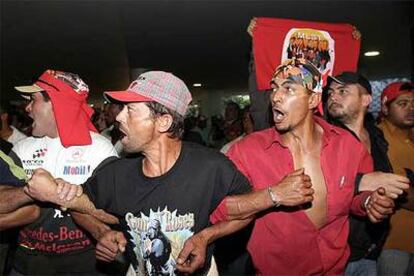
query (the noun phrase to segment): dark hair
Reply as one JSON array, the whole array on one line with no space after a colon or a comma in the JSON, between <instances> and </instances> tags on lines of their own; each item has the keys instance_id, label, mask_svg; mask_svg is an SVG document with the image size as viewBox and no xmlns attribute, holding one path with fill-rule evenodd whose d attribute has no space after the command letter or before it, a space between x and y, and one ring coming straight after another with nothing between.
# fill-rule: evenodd
<instances>
[{"instance_id":1,"label":"dark hair","mask_svg":"<svg viewBox=\"0 0 414 276\"><path fill-rule=\"evenodd\" d=\"M163 105L159 103L155 102L147 102L145 103L150 110L151 114L154 118L167 114L171 116L173 120L171 125L169 129L166 131L169 133L169 137L172 138L182 139L184 131L184 116L183 116L176 112L171 110Z\"/></svg>"},{"instance_id":2,"label":"dark hair","mask_svg":"<svg viewBox=\"0 0 414 276\"><path fill-rule=\"evenodd\" d=\"M51 99L47 92L46 91L42 91L40 92L43 97L45 102L49 102Z\"/></svg>"}]
</instances>

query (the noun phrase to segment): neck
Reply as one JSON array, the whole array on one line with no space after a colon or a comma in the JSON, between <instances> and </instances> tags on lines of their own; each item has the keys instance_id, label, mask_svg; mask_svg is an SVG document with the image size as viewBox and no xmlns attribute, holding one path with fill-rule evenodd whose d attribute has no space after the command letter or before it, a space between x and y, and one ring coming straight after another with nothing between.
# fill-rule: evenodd
<instances>
[{"instance_id":1,"label":"neck","mask_svg":"<svg viewBox=\"0 0 414 276\"><path fill-rule=\"evenodd\" d=\"M143 172L145 176L151 177L155 177L160 176L168 172L174 165L178 159L181 151L182 145L182 141L177 139L173 139L166 137L164 137L159 140L154 142L154 145L149 149L143 152L143 154L145 157L143 161Z\"/></svg>"},{"instance_id":2,"label":"neck","mask_svg":"<svg viewBox=\"0 0 414 276\"><path fill-rule=\"evenodd\" d=\"M308 115L301 124L296 127L290 131L282 135L282 139L283 143L289 147L294 147L299 146L302 151L306 153L306 152L310 152L317 148L318 143L320 143L321 139L322 129L319 127L317 125L313 118L313 114L308 114Z\"/></svg>"},{"instance_id":3,"label":"neck","mask_svg":"<svg viewBox=\"0 0 414 276\"><path fill-rule=\"evenodd\" d=\"M360 140L361 140L366 133L366 131L364 127L364 116L360 114L356 119L352 121L347 123L344 123L345 125L346 126L355 133Z\"/></svg>"}]
</instances>

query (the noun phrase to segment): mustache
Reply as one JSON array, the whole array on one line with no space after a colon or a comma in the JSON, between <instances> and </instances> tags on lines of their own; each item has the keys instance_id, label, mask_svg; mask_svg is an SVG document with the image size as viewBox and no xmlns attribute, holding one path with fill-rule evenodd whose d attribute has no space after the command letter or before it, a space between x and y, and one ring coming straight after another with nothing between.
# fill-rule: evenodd
<instances>
[{"instance_id":1,"label":"mustache","mask_svg":"<svg viewBox=\"0 0 414 276\"><path fill-rule=\"evenodd\" d=\"M335 107L342 107L342 105L338 103L334 102L328 104L328 108Z\"/></svg>"}]
</instances>

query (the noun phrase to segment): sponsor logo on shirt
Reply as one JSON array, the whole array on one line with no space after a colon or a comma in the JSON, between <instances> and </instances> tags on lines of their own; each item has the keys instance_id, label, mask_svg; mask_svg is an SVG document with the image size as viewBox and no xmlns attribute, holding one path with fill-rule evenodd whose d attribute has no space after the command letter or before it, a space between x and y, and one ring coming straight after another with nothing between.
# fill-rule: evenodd
<instances>
[{"instance_id":1,"label":"sponsor logo on shirt","mask_svg":"<svg viewBox=\"0 0 414 276\"><path fill-rule=\"evenodd\" d=\"M75 166L66 165L63 169L63 175L86 175L90 173L91 167L90 165L85 165Z\"/></svg>"},{"instance_id":2,"label":"sponsor logo on shirt","mask_svg":"<svg viewBox=\"0 0 414 276\"><path fill-rule=\"evenodd\" d=\"M45 156L47 152L47 148L41 148L43 149L34 150L36 151L32 154L32 158L34 159L41 158Z\"/></svg>"},{"instance_id":3,"label":"sponsor logo on shirt","mask_svg":"<svg viewBox=\"0 0 414 276\"><path fill-rule=\"evenodd\" d=\"M75 164L85 163L87 162L83 157L85 153L85 149L79 148L74 148L71 152L69 158L64 161L67 163L77 163Z\"/></svg>"},{"instance_id":4,"label":"sponsor logo on shirt","mask_svg":"<svg viewBox=\"0 0 414 276\"><path fill-rule=\"evenodd\" d=\"M77 229L71 230L66 226L62 226L56 231L45 231L43 227L36 229L31 230L27 229L20 231L20 237L21 239L20 246L31 249L33 249L44 252L52 252L60 254L71 251L76 250L82 249L90 245L91 241L87 237L81 230Z\"/></svg>"}]
</instances>

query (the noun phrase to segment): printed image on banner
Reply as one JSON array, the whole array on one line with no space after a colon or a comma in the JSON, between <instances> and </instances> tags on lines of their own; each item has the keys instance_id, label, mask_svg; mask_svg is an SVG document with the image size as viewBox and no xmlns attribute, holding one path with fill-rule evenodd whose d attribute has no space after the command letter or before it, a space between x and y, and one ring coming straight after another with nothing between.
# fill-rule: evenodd
<instances>
[{"instance_id":1,"label":"printed image on banner","mask_svg":"<svg viewBox=\"0 0 414 276\"><path fill-rule=\"evenodd\" d=\"M306 59L315 65L321 73L322 79L321 88L326 84L327 77L332 74L335 62L335 42L328 32L312 29L304 29L292 28L286 34L283 45L281 59L281 64L287 59L297 58L296 59L302 58Z\"/></svg>"},{"instance_id":2,"label":"printed image on banner","mask_svg":"<svg viewBox=\"0 0 414 276\"><path fill-rule=\"evenodd\" d=\"M130 213L126 214L125 219L129 229L129 242L132 242L133 260L127 275L175 275L176 260L186 240L194 234L191 230L194 225L194 214L190 213L182 215L178 215L176 210L172 212L167 209L161 210L159 207L157 211L150 210L150 214L148 216L142 213L137 217Z\"/></svg>"}]
</instances>

